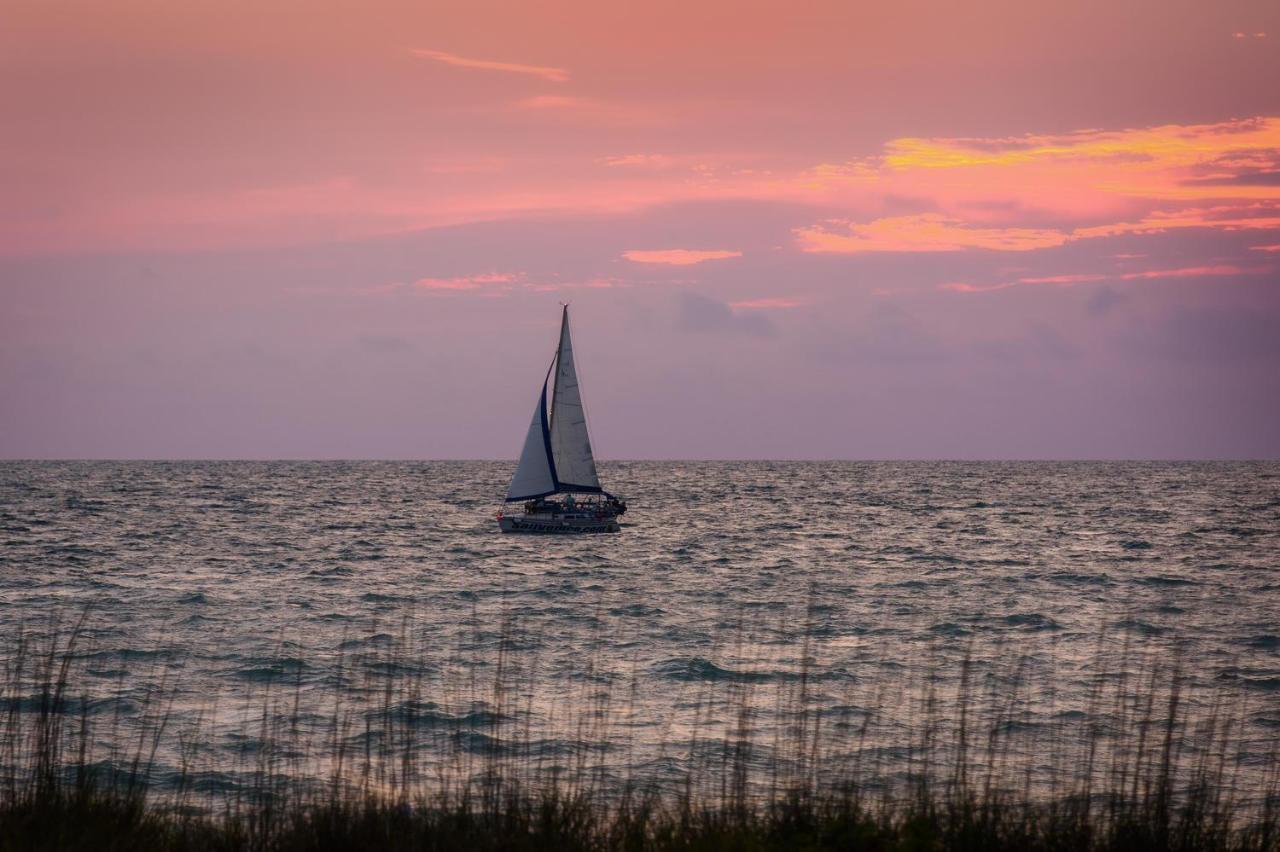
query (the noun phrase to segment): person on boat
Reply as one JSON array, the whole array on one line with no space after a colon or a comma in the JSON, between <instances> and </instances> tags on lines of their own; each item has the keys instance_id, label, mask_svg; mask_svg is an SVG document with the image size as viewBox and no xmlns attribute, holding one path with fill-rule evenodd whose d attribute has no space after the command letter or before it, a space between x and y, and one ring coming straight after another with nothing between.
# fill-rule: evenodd
<instances>
[{"instance_id":1,"label":"person on boat","mask_svg":"<svg viewBox=\"0 0 1280 852\"><path fill-rule=\"evenodd\" d=\"M572 494L567 494L564 501L565 507L568 511L572 511L575 507L576 500Z\"/></svg>"}]
</instances>

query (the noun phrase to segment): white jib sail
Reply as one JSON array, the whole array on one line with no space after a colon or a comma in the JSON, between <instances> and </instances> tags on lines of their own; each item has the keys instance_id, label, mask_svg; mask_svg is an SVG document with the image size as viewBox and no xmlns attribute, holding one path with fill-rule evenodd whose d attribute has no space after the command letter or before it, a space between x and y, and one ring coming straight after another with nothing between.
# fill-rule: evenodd
<instances>
[{"instance_id":1,"label":"white jib sail","mask_svg":"<svg viewBox=\"0 0 1280 852\"><path fill-rule=\"evenodd\" d=\"M544 381L532 418L517 467L507 493L507 501L531 498L555 492L557 488L555 475L551 468L551 461L547 449L546 414L546 385Z\"/></svg>"},{"instance_id":2,"label":"white jib sail","mask_svg":"<svg viewBox=\"0 0 1280 852\"><path fill-rule=\"evenodd\" d=\"M589 438L586 420L574 362L566 306L563 313L561 334L556 367L556 379L550 421L550 441L559 489L565 491L580 489L590 491L601 490Z\"/></svg>"}]
</instances>

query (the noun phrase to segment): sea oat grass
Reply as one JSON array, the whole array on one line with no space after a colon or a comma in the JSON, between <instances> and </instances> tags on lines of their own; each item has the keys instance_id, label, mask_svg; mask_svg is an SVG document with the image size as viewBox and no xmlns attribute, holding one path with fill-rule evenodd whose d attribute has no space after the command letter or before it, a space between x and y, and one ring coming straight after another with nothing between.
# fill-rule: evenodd
<instances>
[{"instance_id":1,"label":"sea oat grass","mask_svg":"<svg viewBox=\"0 0 1280 852\"><path fill-rule=\"evenodd\" d=\"M1099 661L1081 713L1049 713L1050 728L1032 718L1031 700L1053 709L1060 699L1027 655L1001 654L1007 663L981 672L970 647L952 665L950 681L941 661L925 679L838 696L817 677L812 623L800 632L795 674L783 678L750 668L724 674L699 662L688 711L687 735L664 743L656 764L676 768L663 777L647 772L634 736L637 683L598 670L599 660L585 658L573 702L541 709L531 696L541 676L535 663L516 654L515 625L504 620L493 665L471 668L465 685L430 683L424 674L426 654L406 619L393 642L376 652L336 660L331 706L320 714L304 700L299 666L249 688L234 731L210 727L220 708L180 720L173 710L177 674L161 667L139 685L90 683L81 668L93 650L85 648L83 624L14 635L0 662L0 849L141 850L699 850L1187 850L1280 852L1280 775L1276 743L1247 737L1250 710L1230 693L1193 697L1176 647L1142 655L1125 640L1116 666ZM216 735L240 744L230 768L209 747ZM721 645L742 658L741 633ZM551 721L573 736L563 741L548 734Z\"/></svg>"}]
</instances>

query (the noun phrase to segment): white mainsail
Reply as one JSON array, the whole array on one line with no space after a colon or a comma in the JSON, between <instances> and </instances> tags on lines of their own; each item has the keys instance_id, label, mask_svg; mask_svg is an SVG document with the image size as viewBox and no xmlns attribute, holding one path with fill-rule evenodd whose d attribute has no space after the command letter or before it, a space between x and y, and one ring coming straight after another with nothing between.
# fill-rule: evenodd
<instances>
[{"instance_id":1,"label":"white mainsail","mask_svg":"<svg viewBox=\"0 0 1280 852\"><path fill-rule=\"evenodd\" d=\"M553 455L556 476L562 491L600 491L600 485L592 452L582 400L574 362L566 306L563 313L561 335L557 356L556 379L550 419L550 443Z\"/></svg>"},{"instance_id":2,"label":"white mainsail","mask_svg":"<svg viewBox=\"0 0 1280 852\"><path fill-rule=\"evenodd\" d=\"M555 359L539 395L517 467L507 493L507 501L525 500L561 492L601 492L587 429L587 425L573 358L566 306L563 313L561 335ZM556 374L549 418L546 395L552 369Z\"/></svg>"}]
</instances>

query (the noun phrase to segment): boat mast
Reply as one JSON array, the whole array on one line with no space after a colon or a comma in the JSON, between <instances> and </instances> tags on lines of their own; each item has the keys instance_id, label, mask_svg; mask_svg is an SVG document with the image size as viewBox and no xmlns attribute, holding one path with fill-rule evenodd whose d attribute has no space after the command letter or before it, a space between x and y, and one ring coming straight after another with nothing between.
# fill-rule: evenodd
<instances>
[{"instance_id":1,"label":"boat mast","mask_svg":"<svg viewBox=\"0 0 1280 852\"><path fill-rule=\"evenodd\" d=\"M563 354L563 347L567 332L568 319L567 315L568 303L562 303L562 324L557 343L556 353L552 370L555 380L552 389L552 395L548 427L550 428L555 419L556 409L556 399L559 392L559 377L561 361Z\"/></svg>"}]
</instances>

